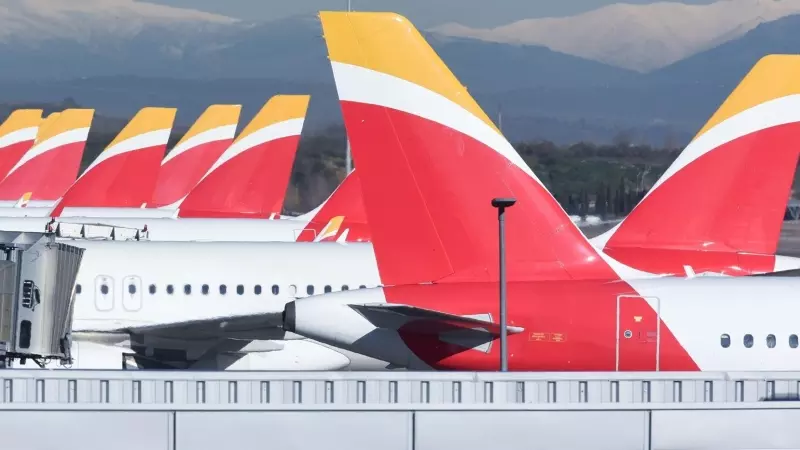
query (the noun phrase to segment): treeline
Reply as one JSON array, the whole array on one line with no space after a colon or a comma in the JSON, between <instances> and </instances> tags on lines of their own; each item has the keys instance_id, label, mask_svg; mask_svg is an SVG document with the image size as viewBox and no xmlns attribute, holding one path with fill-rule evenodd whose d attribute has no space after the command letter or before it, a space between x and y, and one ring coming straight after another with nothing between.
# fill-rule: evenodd
<instances>
[{"instance_id":1,"label":"treeline","mask_svg":"<svg viewBox=\"0 0 800 450\"><path fill-rule=\"evenodd\" d=\"M621 143L613 145L598 145L583 143L562 147L546 141L516 143L515 148L570 215L597 215L605 218L626 215L679 154L679 149L658 149ZM346 138L343 130L338 127L303 135L299 148L285 202L285 213L299 213L309 211L325 200L346 175L345 158ZM89 136L81 170L86 168L114 137L116 132L93 132ZM171 133L170 148L176 144L185 130Z\"/></svg>"},{"instance_id":2,"label":"treeline","mask_svg":"<svg viewBox=\"0 0 800 450\"><path fill-rule=\"evenodd\" d=\"M568 213L575 215L598 215L605 218L626 215L679 154L680 149L659 149L622 143L611 145L600 145L581 143L569 146L557 146L549 141L516 143L515 148ZM314 208L330 194L344 176L346 138L343 129L335 128L303 136L292 176L292 184L286 198L286 209L292 211L307 211Z\"/></svg>"}]
</instances>

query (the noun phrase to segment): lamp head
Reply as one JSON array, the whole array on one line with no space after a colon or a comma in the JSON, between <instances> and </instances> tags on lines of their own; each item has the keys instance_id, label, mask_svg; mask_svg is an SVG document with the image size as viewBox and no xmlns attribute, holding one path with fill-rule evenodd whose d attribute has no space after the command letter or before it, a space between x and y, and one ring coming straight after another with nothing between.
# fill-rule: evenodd
<instances>
[{"instance_id":1,"label":"lamp head","mask_svg":"<svg viewBox=\"0 0 800 450\"><path fill-rule=\"evenodd\" d=\"M516 199L514 198L496 198L492 200L492 206L496 208L507 208L512 206L516 203Z\"/></svg>"}]
</instances>

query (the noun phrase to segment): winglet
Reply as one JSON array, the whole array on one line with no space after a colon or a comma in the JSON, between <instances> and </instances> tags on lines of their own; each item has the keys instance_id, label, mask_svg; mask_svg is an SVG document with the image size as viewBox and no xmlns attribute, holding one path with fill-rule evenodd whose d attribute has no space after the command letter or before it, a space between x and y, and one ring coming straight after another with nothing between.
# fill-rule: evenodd
<instances>
[{"instance_id":1,"label":"winglet","mask_svg":"<svg viewBox=\"0 0 800 450\"><path fill-rule=\"evenodd\" d=\"M772 270L782 223L800 152L800 55L768 55L759 60L691 142L633 210L620 224L594 242L620 261L643 270L674 273L682 272L682 264L689 264L703 272L703 261L683 258L674 260L668 268L664 258L649 262L629 250L637 248L653 248L696 251L695 255L714 253L724 254L748 253L768 256L759 269Z\"/></svg>"},{"instance_id":2,"label":"winglet","mask_svg":"<svg viewBox=\"0 0 800 450\"><path fill-rule=\"evenodd\" d=\"M159 207L172 204L186 196L234 140L241 110L241 105L220 105L210 105L163 160L154 192L148 207Z\"/></svg>"},{"instance_id":3,"label":"winglet","mask_svg":"<svg viewBox=\"0 0 800 450\"><path fill-rule=\"evenodd\" d=\"M556 201L409 20L395 13L322 12L320 16L352 151L363 189L363 198L382 282L386 285L426 282L497 280L498 274L497 213L490 205L494 197L517 197L517 204L506 213L508 279L616 278L612 270L598 255Z\"/></svg>"},{"instance_id":4,"label":"winglet","mask_svg":"<svg viewBox=\"0 0 800 450\"><path fill-rule=\"evenodd\" d=\"M57 200L75 182L79 169L89 131L94 115L94 109L68 109L58 113L52 113L43 121L39 127L34 145L17 161L0 184L0 200L16 201L26 193L31 192L30 200Z\"/></svg>"},{"instance_id":5,"label":"winglet","mask_svg":"<svg viewBox=\"0 0 800 450\"><path fill-rule=\"evenodd\" d=\"M281 213L310 97L306 95L277 95L269 100L244 129L229 148L225 151L183 201L179 203L179 217L240 217L267 218L272 213Z\"/></svg>"},{"instance_id":6,"label":"winglet","mask_svg":"<svg viewBox=\"0 0 800 450\"><path fill-rule=\"evenodd\" d=\"M146 107L139 111L136 115L107 147L91 164L67 192L52 212L52 216L59 216L64 207L136 207L150 200L169 138L177 110L173 108Z\"/></svg>"}]
</instances>

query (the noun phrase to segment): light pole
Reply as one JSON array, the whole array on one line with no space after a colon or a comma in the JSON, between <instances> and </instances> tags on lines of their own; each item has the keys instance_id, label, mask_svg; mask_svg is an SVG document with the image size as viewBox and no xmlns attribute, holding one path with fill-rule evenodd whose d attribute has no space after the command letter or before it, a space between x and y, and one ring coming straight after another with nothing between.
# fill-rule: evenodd
<instances>
[{"instance_id":1,"label":"light pole","mask_svg":"<svg viewBox=\"0 0 800 450\"><path fill-rule=\"evenodd\" d=\"M500 342L501 364L501 372L508 372L507 335L507 317L506 282L505 251L504 216L506 208L513 206L516 202L516 198L496 198L491 201L493 207L497 208L498 212L499 238L499 285L500 307Z\"/></svg>"},{"instance_id":2,"label":"light pole","mask_svg":"<svg viewBox=\"0 0 800 450\"><path fill-rule=\"evenodd\" d=\"M352 170L352 163L351 150L350 146L349 137L347 137L346 148L346 170L348 175ZM347 11L350 12L351 10L351 0L347 0Z\"/></svg>"}]
</instances>

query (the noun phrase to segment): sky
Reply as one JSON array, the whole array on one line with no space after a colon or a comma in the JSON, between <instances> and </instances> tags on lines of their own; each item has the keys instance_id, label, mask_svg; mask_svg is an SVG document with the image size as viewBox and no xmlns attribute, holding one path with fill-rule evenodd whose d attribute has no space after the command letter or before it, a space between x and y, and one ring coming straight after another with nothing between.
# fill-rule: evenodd
<instances>
[{"instance_id":1,"label":"sky","mask_svg":"<svg viewBox=\"0 0 800 450\"><path fill-rule=\"evenodd\" d=\"M353 10L391 10L405 15L421 27L426 28L449 22L455 22L474 27L492 27L527 18L568 16L619 2L612 0L351 0ZM322 9L347 9L347 0L152 0L148 1L171 6L198 9L248 20L261 21L272 20L300 14L312 14ZM708 4L715 0L679 0L687 4ZM655 2L658 0L627 0L623 3L645 4Z\"/></svg>"}]
</instances>

